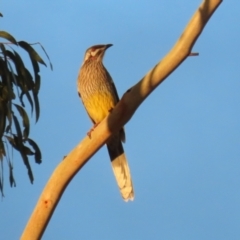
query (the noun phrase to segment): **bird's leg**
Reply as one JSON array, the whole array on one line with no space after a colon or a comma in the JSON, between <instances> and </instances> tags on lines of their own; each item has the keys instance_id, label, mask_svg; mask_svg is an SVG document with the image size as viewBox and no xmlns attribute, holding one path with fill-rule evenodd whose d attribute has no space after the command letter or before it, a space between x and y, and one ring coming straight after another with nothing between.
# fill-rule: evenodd
<instances>
[{"instance_id":1,"label":"bird's leg","mask_svg":"<svg viewBox=\"0 0 240 240\"><path fill-rule=\"evenodd\" d=\"M94 130L98 125L100 123L95 123L93 127L91 128L89 132L87 132L87 134L91 140L91 134L93 130L94 132ZM113 109L114 108L112 108L107 111L110 113L111 113Z\"/></svg>"},{"instance_id":2,"label":"bird's leg","mask_svg":"<svg viewBox=\"0 0 240 240\"><path fill-rule=\"evenodd\" d=\"M91 131L87 132L88 137L91 139L91 134L93 130L94 132L94 130L98 125L100 123L96 123L90 130Z\"/></svg>"}]
</instances>

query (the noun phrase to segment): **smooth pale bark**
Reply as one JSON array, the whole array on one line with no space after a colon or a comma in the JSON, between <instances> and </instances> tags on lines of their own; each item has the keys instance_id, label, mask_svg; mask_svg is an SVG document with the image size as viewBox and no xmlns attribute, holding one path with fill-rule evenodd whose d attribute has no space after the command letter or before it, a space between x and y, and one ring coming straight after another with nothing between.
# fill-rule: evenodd
<instances>
[{"instance_id":1,"label":"smooth pale bark","mask_svg":"<svg viewBox=\"0 0 240 240\"><path fill-rule=\"evenodd\" d=\"M75 175L84 165L105 143L112 133L117 131L130 120L136 110L149 94L173 72L190 54L193 46L211 16L223 0L205 0L200 6L195 13L177 42L170 52L151 70L134 86L125 93L120 101L110 114L91 132L91 139L87 136L64 158L56 168L45 187L29 220L21 237L22 240L31 240L40 239L65 189L71 180Z\"/></svg>"}]
</instances>

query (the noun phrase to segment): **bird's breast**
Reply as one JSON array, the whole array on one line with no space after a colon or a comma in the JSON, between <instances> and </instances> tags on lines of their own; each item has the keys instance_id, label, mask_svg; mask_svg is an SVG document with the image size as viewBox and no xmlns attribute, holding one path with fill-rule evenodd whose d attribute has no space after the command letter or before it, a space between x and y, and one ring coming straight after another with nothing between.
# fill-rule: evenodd
<instances>
[{"instance_id":1,"label":"bird's breast","mask_svg":"<svg viewBox=\"0 0 240 240\"><path fill-rule=\"evenodd\" d=\"M113 96L109 93L105 92L94 92L96 93L89 94L89 96L85 98L82 98L84 105L88 113L92 120L96 123L98 123L104 119L114 107L114 100Z\"/></svg>"},{"instance_id":2,"label":"bird's breast","mask_svg":"<svg viewBox=\"0 0 240 240\"><path fill-rule=\"evenodd\" d=\"M110 75L107 72L103 65L99 63L92 62L88 64L83 65L80 71L78 82L78 90L81 96L84 105L89 115L94 122L98 123L104 119L109 113L113 109L117 102L117 98Z\"/></svg>"}]
</instances>

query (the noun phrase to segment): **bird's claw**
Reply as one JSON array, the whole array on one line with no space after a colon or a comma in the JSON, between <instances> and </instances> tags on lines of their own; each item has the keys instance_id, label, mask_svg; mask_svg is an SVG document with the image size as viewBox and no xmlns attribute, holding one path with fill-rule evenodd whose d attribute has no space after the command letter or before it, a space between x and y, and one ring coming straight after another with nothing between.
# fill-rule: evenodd
<instances>
[{"instance_id":1,"label":"bird's claw","mask_svg":"<svg viewBox=\"0 0 240 240\"><path fill-rule=\"evenodd\" d=\"M97 126L99 123L97 123L89 130L91 131L87 132L88 137L91 139L91 134Z\"/></svg>"}]
</instances>

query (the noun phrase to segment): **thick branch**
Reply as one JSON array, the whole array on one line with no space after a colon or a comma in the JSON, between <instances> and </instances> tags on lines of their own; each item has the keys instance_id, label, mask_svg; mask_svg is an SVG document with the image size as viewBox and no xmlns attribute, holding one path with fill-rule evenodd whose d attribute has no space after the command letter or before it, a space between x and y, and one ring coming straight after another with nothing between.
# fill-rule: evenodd
<instances>
[{"instance_id":1,"label":"thick branch","mask_svg":"<svg viewBox=\"0 0 240 240\"><path fill-rule=\"evenodd\" d=\"M195 42L213 13L222 1L220 0L205 0L193 16L180 38L170 52L166 55L164 59L157 64L153 69L148 72L144 78L124 94L124 95L120 101L107 118L104 119L94 130L91 134L91 139L87 136L57 167L50 178L45 188L42 193L29 221L22 235L21 239L27 240L40 239L53 213L56 206L68 184L75 175L84 165L105 143L112 133L121 129L130 119L136 110L149 94L175 70L189 55Z\"/></svg>"}]
</instances>

